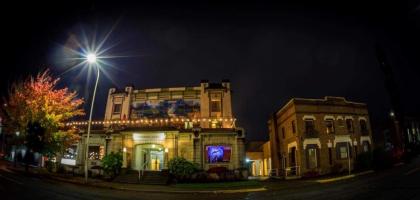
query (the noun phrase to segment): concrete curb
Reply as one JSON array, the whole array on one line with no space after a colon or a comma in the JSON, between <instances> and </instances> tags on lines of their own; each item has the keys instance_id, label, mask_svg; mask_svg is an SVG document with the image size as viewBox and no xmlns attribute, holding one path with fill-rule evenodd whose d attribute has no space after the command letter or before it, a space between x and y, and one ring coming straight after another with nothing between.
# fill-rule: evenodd
<instances>
[{"instance_id":1,"label":"concrete curb","mask_svg":"<svg viewBox=\"0 0 420 200\"><path fill-rule=\"evenodd\" d=\"M345 176L338 177L327 179L323 179L317 180L314 182L321 183L328 183L337 181L344 180L352 178L363 175L369 174L375 172L372 170L368 170L370 171L360 172L362 173L353 174Z\"/></svg>"}]
</instances>

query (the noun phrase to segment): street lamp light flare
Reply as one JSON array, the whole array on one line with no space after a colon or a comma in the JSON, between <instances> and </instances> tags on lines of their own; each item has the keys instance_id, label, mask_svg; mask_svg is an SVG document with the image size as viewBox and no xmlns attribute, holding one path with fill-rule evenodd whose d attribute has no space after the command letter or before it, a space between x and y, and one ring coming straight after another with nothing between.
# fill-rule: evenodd
<instances>
[{"instance_id":1,"label":"street lamp light flare","mask_svg":"<svg viewBox=\"0 0 420 200\"><path fill-rule=\"evenodd\" d=\"M97 58L95 54L91 53L87 55L86 58L89 63L95 63Z\"/></svg>"}]
</instances>

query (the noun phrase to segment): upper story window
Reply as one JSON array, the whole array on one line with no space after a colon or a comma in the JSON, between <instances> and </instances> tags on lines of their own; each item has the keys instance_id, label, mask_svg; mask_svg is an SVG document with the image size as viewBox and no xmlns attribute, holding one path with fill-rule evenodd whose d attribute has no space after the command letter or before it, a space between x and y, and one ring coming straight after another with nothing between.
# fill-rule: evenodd
<instances>
[{"instance_id":1,"label":"upper story window","mask_svg":"<svg viewBox=\"0 0 420 200\"><path fill-rule=\"evenodd\" d=\"M113 107L113 113L121 113L122 108L122 104L114 104Z\"/></svg>"},{"instance_id":2,"label":"upper story window","mask_svg":"<svg viewBox=\"0 0 420 200\"><path fill-rule=\"evenodd\" d=\"M219 100L212 100L210 105L211 109L210 108L211 112L221 112L221 101Z\"/></svg>"},{"instance_id":3,"label":"upper story window","mask_svg":"<svg viewBox=\"0 0 420 200\"><path fill-rule=\"evenodd\" d=\"M353 120L351 119L346 119L346 127L348 132L351 133L352 133L354 129L353 126Z\"/></svg>"},{"instance_id":4,"label":"upper story window","mask_svg":"<svg viewBox=\"0 0 420 200\"><path fill-rule=\"evenodd\" d=\"M326 133L329 134L334 133L334 121L331 119L326 119L325 122L326 129Z\"/></svg>"},{"instance_id":5,"label":"upper story window","mask_svg":"<svg viewBox=\"0 0 420 200\"><path fill-rule=\"evenodd\" d=\"M361 133L364 134L368 133L367 123L365 119L364 121L363 119L359 121L360 125Z\"/></svg>"},{"instance_id":6,"label":"upper story window","mask_svg":"<svg viewBox=\"0 0 420 200\"><path fill-rule=\"evenodd\" d=\"M282 138L285 139L285 128L283 127L281 128L282 134Z\"/></svg>"},{"instance_id":7,"label":"upper story window","mask_svg":"<svg viewBox=\"0 0 420 200\"><path fill-rule=\"evenodd\" d=\"M305 130L306 134L313 134L315 131L315 127L314 120L312 119L306 119L305 121L304 119L305 125Z\"/></svg>"},{"instance_id":8,"label":"upper story window","mask_svg":"<svg viewBox=\"0 0 420 200\"><path fill-rule=\"evenodd\" d=\"M292 133L295 134L296 132L296 127L294 119L291 123L292 129Z\"/></svg>"}]
</instances>

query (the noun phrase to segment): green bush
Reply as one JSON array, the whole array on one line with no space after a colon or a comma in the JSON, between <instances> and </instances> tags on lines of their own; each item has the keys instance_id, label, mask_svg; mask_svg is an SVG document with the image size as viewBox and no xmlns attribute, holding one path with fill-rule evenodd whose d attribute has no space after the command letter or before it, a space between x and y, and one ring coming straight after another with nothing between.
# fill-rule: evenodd
<instances>
[{"instance_id":1,"label":"green bush","mask_svg":"<svg viewBox=\"0 0 420 200\"><path fill-rule=\"evenodd\" d=\"M180 157L176 157L168 161L168 163L169 173L175 177L178 181L184 181L190 179L191 175L195 172L198 171L198 167L193 163L189 161L184 158Z\"/></svg>"},{"instance_id":2,"label":"green bush","mask_svg":"<svg viewBox=\"0 0 420 200\"><path fill-rule=\"evenodd\" d=\"M116 153L112 152L111 153L103 157L102 161L102 165L104 172L111 176L112 178L118 175L121 169L122 165L123 157L121 152Z\"/></svg>"}]
</instances>

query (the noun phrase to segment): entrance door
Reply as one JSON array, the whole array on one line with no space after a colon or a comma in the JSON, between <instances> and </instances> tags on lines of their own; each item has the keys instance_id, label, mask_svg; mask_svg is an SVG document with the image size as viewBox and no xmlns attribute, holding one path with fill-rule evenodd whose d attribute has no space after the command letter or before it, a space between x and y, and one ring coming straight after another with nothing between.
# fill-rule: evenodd
<instances>
[{"instance_id":1,"label":"entrance door","mask_svg":"<svg viewBox=\"0 0 420 200\"><path fill-rule=\"evenodd\" d=\"M154 144L141 144L136 146L136 147L135 162L136 163L135 168L137 170L149 170L158 171L163 169L164 163L164 149L162 145Z\"/></svg>"}]
</instances>

